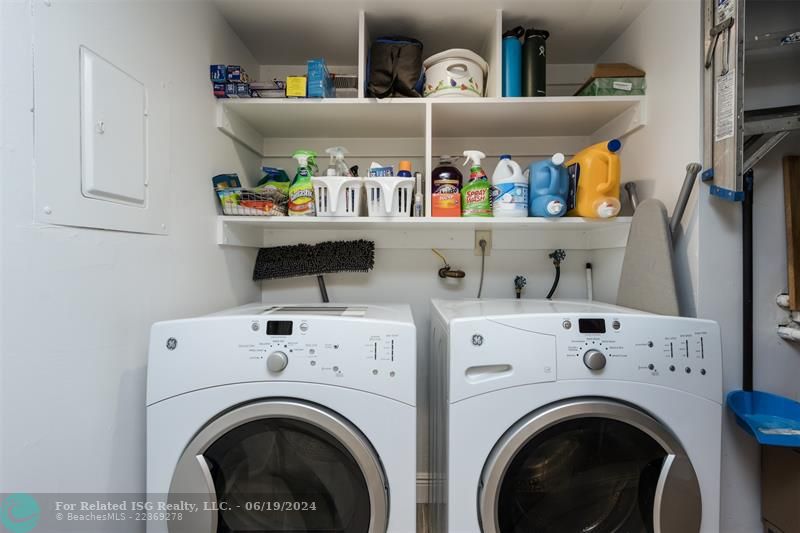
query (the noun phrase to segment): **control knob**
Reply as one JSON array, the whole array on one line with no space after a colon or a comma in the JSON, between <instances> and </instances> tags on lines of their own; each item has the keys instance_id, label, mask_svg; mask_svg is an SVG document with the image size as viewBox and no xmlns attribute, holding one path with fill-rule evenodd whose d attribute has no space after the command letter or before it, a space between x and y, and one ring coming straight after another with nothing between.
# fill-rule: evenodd
<instances>
[{"instance_id":1,"label":"control knob","mask_svg":"<svg viewBox=\"0 0 800 533\"><path fill-rule=\"evenodd\" d=\"M595 349L591 349L584 353L583 360L586 367L593 371L598 371L603 369L606 365L606 357L603 353Z\"/></svg>"},{"instance_id":2,"label":"control knob","mask_svg":"<svg viewBox=\"0 0 800 533\"><path fill-rule=\"evenodd\" d=\"M283 371L287 366L289 361L288 357L285 353L280 351L277 351L270 354L267 359L267 367L270 372L274 373L278 373Z\"/></svg>"}]
</instances>

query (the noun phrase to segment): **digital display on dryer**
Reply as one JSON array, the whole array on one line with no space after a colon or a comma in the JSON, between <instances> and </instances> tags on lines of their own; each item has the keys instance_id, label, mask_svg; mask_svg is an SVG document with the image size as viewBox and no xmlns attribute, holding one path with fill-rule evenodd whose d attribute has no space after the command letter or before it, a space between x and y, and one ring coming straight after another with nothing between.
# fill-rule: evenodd
<instances>
[{"instance_id":1,"label":"digital display on dryer","mask_svg":"<svg viewBox=\"0 0 800 533\"><path fill-rule=\"evenodd\" d=\"M606 333L606 329L605 320L603 319L589 318L591 319L579 319L579 329L580 333L587 334L602 334Z\"/></svg>"},{"instance_id":2,"label":"digital display on dryer","mask_svg":"<svg viewBox=\"0 0 800 533\"><path fill-rule=\"evenodd\" d=\"M292 334L293 326L293 321L267 321L267 335L286 336Z\"/></svg>"}]
</instances>

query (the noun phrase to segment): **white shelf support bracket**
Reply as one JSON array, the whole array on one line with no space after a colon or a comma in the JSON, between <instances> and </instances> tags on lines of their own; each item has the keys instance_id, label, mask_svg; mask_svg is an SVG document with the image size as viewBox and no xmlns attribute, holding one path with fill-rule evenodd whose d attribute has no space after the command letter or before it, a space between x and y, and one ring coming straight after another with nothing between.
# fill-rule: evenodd
<instances>
[{"instance_id":1,"label":"white shelf support bracket","mask_svg":"<svg viewBox=\"0 0 800 533\"><path fill-rule=\"evenodd\" d=\"M265 157L263 148L264 142L264 136L260 133L237 114L228 112L222 102L218 102L217 107L217 128L226 135L250 150L260 157Z\"/></svg>"},{"instance_id":2,"label":"white shelf support bracket","mask_svg":"<svg viewBox=\"0 0 800 533\"><path fill-rule=\"evenodd\" d=\"M252 225L236 223L230 223L226 221L224 216L218 217L217 230L217 244L220 245L250 247L256 247L260 248L265 246L265 232L264 228L258 225Z\"/></svg>"},{"instance_id":3,"label":"white shelf support bracket","mask_svg":"<svg viewBox=\"0 0 800 533\"><path fill-rule=\"evenodd\" d=\"M621 139L642 128L647 124L646 98L642 98L635 104L607 123L596 130L591 136L591 142L595 143L614 138Z\"/></svg>"}]
</instances>

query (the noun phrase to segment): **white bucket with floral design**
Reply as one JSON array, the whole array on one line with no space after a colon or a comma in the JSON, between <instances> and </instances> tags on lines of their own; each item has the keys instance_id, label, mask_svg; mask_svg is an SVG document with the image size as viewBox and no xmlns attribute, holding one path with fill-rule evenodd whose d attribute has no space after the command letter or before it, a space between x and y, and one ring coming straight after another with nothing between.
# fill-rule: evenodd
<instances>
[{"instance_id":1,"label":"white bucket with floral design","mask_svg":"<svg viewBox=\"0 0 800 533\"><path fill-rule=\"evenodd\" d=\"M472 51L464 49L451 49L431 56L423 63L426 77L424 92L425 97L455 96L468 97L484 97L485 80L488 70L488 65L485 60Z\"/></svg>"}]
</instances>

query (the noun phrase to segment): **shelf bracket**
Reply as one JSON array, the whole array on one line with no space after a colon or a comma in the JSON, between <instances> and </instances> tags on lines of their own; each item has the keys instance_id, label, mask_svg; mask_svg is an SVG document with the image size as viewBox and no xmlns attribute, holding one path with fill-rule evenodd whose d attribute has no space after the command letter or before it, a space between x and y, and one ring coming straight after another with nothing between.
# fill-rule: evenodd
<instances>
[{"instance_id":1,"label":"shelf bracket","mask_svg":"<svg viewBox=\"0 0 800 533\"><path fill-rule=\"evenodd\" d=\"M226 221L224 216L219 216L217 226L217 244L220 245L250 247L264 247L265 241L265 232L262 226L256 225L239 224Z\"/></svg>"},{"instance_id":2,"label":"shelf bracket","mask_svg":"<svg viewBox=\"0 0 800 533\"><path fill-rule=\"evenodd\" d=\"M253 152L260 157L266 157L263 150L264 136L238 115L227 111L223 103L219 102L217 105L217 128L224 134Z\"/></svg>"},{"instance_id":3,"label":"shelf bracket","mask_svg":"<svg viewBox=\"0 0 800 533\"><path fill-rule=\"evenodd\" d=\"M751 169L762 159L776 146L786 137L790 134L790 131L780 131L769 135L765 135L766 139L760 139L754 144L757 148L745 148L745 160L743 166L744 170L747 171Z\"/></svg>"},{"instance_id":4,"label":"shelf bracket","mask_svg":"<svg viewBox=\"0 0 800 533\"><path fill-rule=\"evenodd\" d=\"M646 103L646 99L640 99L636 104L627 109L604 125L597 129L590 137L592 143L595 143L614 138L621 139L627 136L645 126L647 122Z\"/></svg>"}]
</instances>

